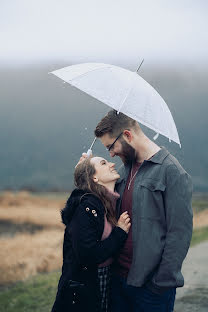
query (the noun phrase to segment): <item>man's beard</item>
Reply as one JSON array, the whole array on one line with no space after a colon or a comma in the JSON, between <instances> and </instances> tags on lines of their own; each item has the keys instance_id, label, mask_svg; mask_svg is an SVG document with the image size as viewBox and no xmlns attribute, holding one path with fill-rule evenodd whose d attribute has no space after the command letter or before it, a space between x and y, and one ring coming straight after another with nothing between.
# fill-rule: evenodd
<instances>
[{"instance_id":1,"label":"man's beard","mask_svg":"<svg viewBox=\"0 0 208 312\"><path fill-rule=\"evenodd\" d=\"M136 153L135 149L131 146L122 138L120 141L122 146L122 151L120 156L124 164L127 165L131 164L136 162Z\"/></svg>"}]
</instances>

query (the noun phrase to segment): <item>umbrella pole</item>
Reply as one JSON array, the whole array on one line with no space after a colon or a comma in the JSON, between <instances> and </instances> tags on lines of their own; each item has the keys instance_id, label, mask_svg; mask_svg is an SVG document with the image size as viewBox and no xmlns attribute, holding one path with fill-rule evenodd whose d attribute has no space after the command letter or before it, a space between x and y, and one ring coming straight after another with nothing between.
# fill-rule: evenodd
<instances>
[{"instance_id":1,"label":"umbrella pole","mask_svg":"<svg viewBox=\"0 0 208 312\"><path fill-rule=\"evenodd\" d=\"M144 59L143 59L138 68L136 71L138 74L139 69L140 69L144 61Z\"/></svg>"}]
</instances>

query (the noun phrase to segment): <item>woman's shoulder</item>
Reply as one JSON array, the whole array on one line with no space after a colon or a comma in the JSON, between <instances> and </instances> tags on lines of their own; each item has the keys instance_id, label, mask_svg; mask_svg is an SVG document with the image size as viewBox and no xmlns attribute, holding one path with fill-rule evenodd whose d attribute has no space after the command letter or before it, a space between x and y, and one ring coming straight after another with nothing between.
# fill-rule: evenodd
<instances>
[{"instance_id":1,"label":"woman's shoulder","mask_svg":"<svg viewBox=\"0 0 208 312\"><path fill-rule=\"evenodd\" d=\"M88 204L95 205L102 207L103 205L102 201L101 200L98 195L87 190L82 190L77 188L73 190L70 196L67 201L67 206L74 206L84 205Z\"/></svg>"},{"instance_id":2,"label":"woman's shoulder","mask_svg":"<svg viewBox=\"0 0 208 312\"><path fill-rule=\"evenodd\" d=\"M83 220L92 220L92 219L97 222L98 221L103 218L104 214L104 206L102 202L97 195L89 192L85 192L80 198L79 202L79 206L77 210L76 211L76 217L80 220L81 217L82 222L86 222Z\"/></svg>"},{"instance_id":3,"label":"woman's shoulder","mask_svg":"<svg viewBox=\"0 0 208 312\"><path fill-rule=\"evenodd\" d=\"M88 212L88 208L92 213L92 210L97 212L98 211L102 212L104 209L102 202L96 194L83 190L78 189L74 189L69 197L63 210L61 210L61 214L62 222L66 225L68 225L74 217L75 216L79 216L85 214Z\"/></svg>"},{"instance_id":4,"label":"woman's shoulder","mask_svg":"<svg viewBox=\"0 0 208 312\"><path fill-rule=\"evenodd\" d=\"M101 207L103 206L101 199L95 194L93 193L87 192L81 196L80 199L80 204L84 205L88 204L91 205L95 205Z\"/></svg>"}]
</instances>

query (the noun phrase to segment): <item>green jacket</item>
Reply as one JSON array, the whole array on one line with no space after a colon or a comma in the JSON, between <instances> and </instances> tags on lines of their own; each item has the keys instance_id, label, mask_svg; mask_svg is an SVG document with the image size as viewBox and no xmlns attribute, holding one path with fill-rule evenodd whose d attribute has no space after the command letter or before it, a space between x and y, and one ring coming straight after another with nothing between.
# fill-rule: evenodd
<instances>
[{"instance_id":1,"label":"green jacket","mask_svg":"<svg viewBox=\"0 0 208 312\"><path fill-rule=\"evenodd\" d=\"M132 228L133 250L133 261L128 275L127 282L130 285L140 287L146 284L146 286L156 293L161 293L165 290L171 287L183 287L184 281L181 271L181 267L189 248L192 235L193 217L191 202L192 196L192 183L190 177L175 158L166 149L162 147L160 151L153 156L150 160L145 160L142 164L135 178L134 183L132 211ZM118 212L119 212L123 193L130 168L123 166L119 172L121 176L116 186L117 190L120 194L121 198L118 202Z\"/></svg>"}]
</instances>

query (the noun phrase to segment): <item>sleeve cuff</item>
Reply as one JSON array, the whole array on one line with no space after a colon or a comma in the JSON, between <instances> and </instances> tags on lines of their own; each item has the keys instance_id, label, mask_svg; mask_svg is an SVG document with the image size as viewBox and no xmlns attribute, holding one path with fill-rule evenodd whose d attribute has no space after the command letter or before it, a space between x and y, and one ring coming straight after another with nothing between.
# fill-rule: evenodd
<instances>
[{"instance_id":1,"label":"sleeve cuff","mask_svg":"<svg viewBox=\"0 0 208 312\"><path fill-rule=\"evenodd\" d=\"M161 287L154 284L150 281L148 281L145 285L145 287L153 293L160 295L162 294L171 288L172 287Z\"/></svg>"},{"instance_id":2,"label":"sleeve cuff","mask_svg":"<svg viewBox=\"0 0 208 312\"><path fill-rule=\"evenodd\" d=\"M117 226L114 228L114 230L117 234L118 235L124 240L126 240L128 236L128 234L121 228Z\"/></svg>"}]
</instances>

